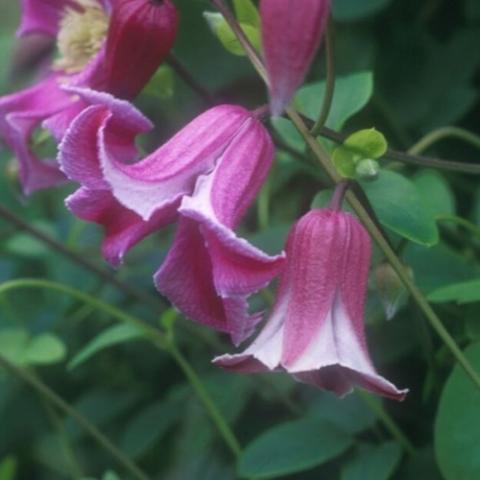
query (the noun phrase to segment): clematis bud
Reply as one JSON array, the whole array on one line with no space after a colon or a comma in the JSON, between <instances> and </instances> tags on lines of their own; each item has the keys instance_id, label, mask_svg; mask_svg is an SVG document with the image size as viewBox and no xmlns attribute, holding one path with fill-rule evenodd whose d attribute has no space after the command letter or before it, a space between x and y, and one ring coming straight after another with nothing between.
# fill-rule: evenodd
<instances>
[{"instance_id":1,"label":"clematis bud","mask_svg":"<svg viewBox=\"0 0 480 480\"><path fill-rule=\"evenodd\" d=\"M178 17L177 10L170 0L117 0L113 5L112 14L107 39L105 64L106 80L106 91L121 98L134 98L143 88L170 51L174 43L177 31Z\"/></svg>"},{"instance_id":2,"label":"clematis bud","mask_svg":"<svg viewBox=\"0 0 480 480\"><path fill-rule=\"evenodd\" d=\"M264 54L270 85L270 99L271 111L273 115L280 115L291 100L296 90L302 83L309 69L324 33L330 9L330 0L261 0L260 8Z\"/></svg>"},{"instance_id":3,"label":"clematis bud","mask_svg":"<svg viewBox=\"0 0 480 480\"><path fill-rule=\"evenodd\" d=\"M327 209L310 212L297 222L289 236L286 247L287 261L281 277L278 295L273 311L265 327L253 344L243 353L218 357L213 362L226 369L239 372L256 372L272 370L282 370L291 373L296 379L333 392L341 396L350 392L355 385L377 394L401 401L406 396L407 390L399 390L376 372L369 357L364 332L363 314L371 250L370 238L360 223L350 214Z\"/></svg>"}]
</instances>

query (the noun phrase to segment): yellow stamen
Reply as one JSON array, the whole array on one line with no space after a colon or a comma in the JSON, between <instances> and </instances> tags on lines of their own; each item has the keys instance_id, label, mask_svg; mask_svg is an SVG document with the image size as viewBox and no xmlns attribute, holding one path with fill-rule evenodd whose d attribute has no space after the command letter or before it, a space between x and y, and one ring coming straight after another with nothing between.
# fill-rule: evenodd
<instances>
[{"instance_id":1,"label":"yellow stamen","mask_svg":"<svg viewBox=\"0 0 480 480\"><path fill-rule=\"evenodd\" d=\"M60 55L59 59L55 61L55 67L69 73L75 73L81 71L88 63L91 59L100 49L107 33L109 20L106 13L96 0L76 0L83 7L83 11L78 11L71 8L67 8L63 17L61 20L59 32L57 39L57 44Z\"/></svg>"}]
</instances>

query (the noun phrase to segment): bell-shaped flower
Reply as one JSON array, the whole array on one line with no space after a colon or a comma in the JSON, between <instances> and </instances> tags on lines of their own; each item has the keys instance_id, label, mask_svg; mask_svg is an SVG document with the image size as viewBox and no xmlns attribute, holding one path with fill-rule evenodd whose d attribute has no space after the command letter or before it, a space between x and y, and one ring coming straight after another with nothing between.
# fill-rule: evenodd
<instances>
[{"instance_id":1,"label":"bell-shaped flower","mask_svg":"<svg viewBox=\"0 0 480 480\"><path fill-rule=\"evenodd\" d=\"M330 0L302 0L298 1L286 0L261 0L260 8L263 48L266 66L268 73L270 89L270 107L273 115L281 115L284 109L292 99L297 89L302 83L308 71L321 42L326 26L330 10Z\"/></svg>"},{"instance_id":2,"label":"bell-shaped flower","mask_svg":"<svg viewBox=\"0 0 480 480\"><path fill-rule=\"evenodd\" d=\"M214 363L228 370L239 372L285 371L293 375L296 379L333 392L340 396L347 395L355 385L374 393L398 400L402 400L408 391L398 389L375 371L368 352L364 331L364 307L371 251L371 241L363 226L350 214L327 209L317 210L310 212L297 222L289 236L286 247L287 261L281 276L278 296L270 317L256 340L242 353L215 358Z\"/></svg>"},{"instance_id":3,"label":"bell-shaped flower","mask_svg":"<svg viewBox=\"0 0 480 480\"><path fill-rule=\"evenodd\" d=\"M54 185L65 180L54 159L41 159L35 151L35 133L41 128L46 128L57 141L62 138L67 127L84 106L78 97L63 90L61 86L68 85L85 87L131 98L137 95L169 51L175 38L177 23L176 9L169 0L160 2L117 0L23 0L21 23L18 32L20 36L42 34L56 41L59 55L47 72L43 72L36 84L32 87L0 98L0 136L17 157L20 165L20 178L24 191L28 194L36 190Z\"/></svg>"},{"instance_id":4,"label":"bell-shaped flower","mask_svg":"<svg viewBox=\"0 0 480 480\"><path fill-rule=\"evenodd\" d=\"M230 334L236 343L250 333L259 316L248 316L247 297L267 284L282 268L283 256L270 257L236 236L234 230L264 181L273 160L272 142L266 130L252 113L239 106L225 105L214 107L197 117L166 143L142 160L138 160L134 142L136 135L151 128L150 123L130 104L106 94L76 88L68 89L90 104L73 122L61 144L59 160L63 170L69 178L80 183L82 187L67 199L67 206L80 218L98 223L104 227L106 235L103 245L104 256L113 264L118 264L128 249L159 228L178 219L179 225L173 245L164 263L155 277L156 286L187 316L194 320Z\"/></svg>"}]
</instances>

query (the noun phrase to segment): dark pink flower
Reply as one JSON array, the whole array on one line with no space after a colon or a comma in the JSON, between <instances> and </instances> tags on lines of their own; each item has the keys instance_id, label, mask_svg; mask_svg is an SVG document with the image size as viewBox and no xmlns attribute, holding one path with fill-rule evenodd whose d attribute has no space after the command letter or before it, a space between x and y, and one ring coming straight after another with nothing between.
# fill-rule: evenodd
<instances>
[{"instance_id":1,"label":"dark pink flower","mask_svg":"<svg viewBox=\"0 0 480 480\"><path fill-rule=\"evenodd\" d=\"M160 3L147 0L54 0L23 0L21 24L18 31L18 35L42 34L56 41L59 53L58 58L51 67L33 87L0 98L0 135L17 157L20 165L20 178L24 191L28 194L36 190L54 185L65 180L53 159L40 159L32 146L35 130L45 127L57 141L61 139L67 127L84 106L78 97L63 90L63 86L77 86L106 91L132 98L140 91L171 48L177 28L176 10L169 0ZM130 8L133 3L136 8Z\"/></svg>"},{"instance_id":2,"label":"dark pink flower","mask_svg":"<svg viewBox=\"0 0 480 480\"><path fill-rule=\"evenodd\" d=\"M117 97L126 98L133 98L140 92L170 51L173 46L176 36L178 20L177 10L170 0L116 0L112 13L106 48L106 58L105 69L107 78L105 90Z\"/></svg>"},{"instance_id":3,"label":"dark pink flower","mask_svg":"<svg viewBox=\"0 0 480 480\"><path fill-rule=\"evenodd\" d=\"M290 373L299 380L333 392L341 396L350 392L355 385L374 393L398 400L402 400L408 391L398 389L375 371L369 356L365 338L363 316L371 249L370 238L361 224L351 214L329 210L313 210L297 222L289 236L286 248L287 262L281 277L278 296L270 318L259 336L247 350L239 354L222 356L215 359L214 363L226 369L239 372L256 372L274 370L282 370Z\"/></svg>"},{"instance_id":4,"label":"dark pink flower","mask_svg":"<svg viewBox=\"0 0 480 480\"><path fill-rule=\"evenodd\" d=\"M302 84L320 44L326 25L330 9L330 0L261 0L260 7L264 56L269 78L271 111L273 115L280 115L291 100L297 88Z\"/></svg>"},{"instance_id":5,"label":"dark pink flower","mask_svg":"<svg viewBox=\"0 0 480 480\"><path fill-rule=\"evenodd\" d=\"M80 218L98 223L104 227L106 234L102 252L111 263L118 264L127 250L148 234L177 219L179 224L174 243L164 263L155 276L156 285L183 313L194 320L231 334L236 344L250 334L259 317L248 315L247 297L267 284L281 269L284 256L270 257L236 236L233 231L256 195L270 168L273 157L273 146L267 131L252 113L238 106L224 105L212 108L196 118L156 151L139 161L134 142L136 135L149 129L151 124L130 104L105 94L79 89L70 89L90 104L73 122L61 144L59 161L68 178L80 182L82 187L67 200L67 205Z\"/></svg>"}]
</instances>

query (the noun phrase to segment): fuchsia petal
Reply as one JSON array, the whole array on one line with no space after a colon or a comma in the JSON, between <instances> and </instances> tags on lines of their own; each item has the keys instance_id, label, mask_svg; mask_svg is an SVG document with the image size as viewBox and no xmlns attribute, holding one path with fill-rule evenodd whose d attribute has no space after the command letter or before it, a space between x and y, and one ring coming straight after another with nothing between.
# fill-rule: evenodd
<instances>
[{"instance_id":1,"label":"fuchsia petal","mask_svg":"<svg viewBox=\"0 0 480 480\"><path fill-rule=\"evenodd\" d=\"M250 294L266 286L273 277L278 274L283 263L283 256L271 257L254 247L244 240L237 237L233 231L248 207L253 202L269 171L273 160L273 146L269 135L260 122L252 117L245 122L242 129L232 141L219 160L215 169L210 175L200 177L193 196L184 198L180 210L181 214L195 220L200 224L212 258L214 280L218 294L225 296Z\"/></svg>"},{"instance_id":2,"label":"fuchsia petal","mask_svg":"<svg viewBox=\"0 0 480 480\"><path fill-rule=\"evenodd\" d=\"M104 66L106 81L105 89L114 95L123 98L134 98L143 88L170 51L173 46L176 36L178 20L177 10L170 0L157 1L147 0L117 0L113 5L111 20L106 47L106 60Z\"/></svg>"},{"instance_id":3,"label":"fuchsia petal","mask_svg":"<svg viewBox=\"0 0 480 480\"><path fill-rule=\"evenodd\" d=\"M262 35L265 60L270 82L271 111L273 115L280 115L291 100L296 90L302 83L309 69L316 52L321 42L330 10L330 0L261 0L260 7L262 26Z\"/></svg>"},{"instance_id":4,"label":"fuchsia petal","mask_svg":"<svg viewBox=\"0 0 480 480\"><path fill-rule=\"evenodd\" d=\"M158 209L149 220L145 221L135 213L121 205L111 192L110 185L104 180L99 158L98 146L100 138L108 143L108 149L120 162L135 159L137 154L134 141L137 134L152 129L151 123L128 102L118 100L108 94L89 90L69 87L67 91L78 94L85 108L71 124L60 146L59 161L62 169L70 179L78 181L83 186L67 200L67 206L80 218L102 225L106 234L102 249L104 257L112 264L118 265L127 251L146 236L175 220L180 201L175 199L165 204L162 209Z\"/></svg>"},{"instance_id":5,"label":"fuchsia petal","mask_svg":"<svg viewBox=\"0 0 480 480\"><path fill-rule=\"evenodd\" d=\"M77 216L83 220L96 223L102 226L105 231L105 238L102 245L102 253L105 259L113 265L118 266L122 261L125 254L129 249L148 235L172 222L177 214L178 204L173 204L158 212L147 222L143 221L139 216L121 206L108 190L91 190L82 187L66 200L68 208Z\"/></svg>"},{"instance_id":6,"label":"fuchsia petal","mask_svg":"<svg viewBox=\"0 0 480 480\"><path fill-rule=\"evenodd\" d=\"M171 252L155 277L157 286L180 310L190 317L219 330L230 334L234 343L238 344L253 333L254 328L260 319L259 315L249 316L247 297L265 286L279 273L284 261L283 256L270 257L235 235L232 229L237 223L255 197L267 174L273 160L273 148L270 138L262 125L251 116L245 123L219 159L215 168L210 174L199 178L194 194L190 197L185 197L179 210L181 215L189 218L188 224L191 237L195 237L197 245L189 245L184 232L180 231L175 240ZM190 265L194 261L198 263L199 267L194 269ZM189 260L190 252L194 252L195 260ZM208 284L208 295L203 291ZM181 262L190 264L182 267Z\"/></svg>"},{"instance_id":7,"label":"fuchsia petal","mask_svg":"<svg viewBox=\"0 0 480 480\"><path fill-rule=\"evenodd\" d=\"M299 220L292 231L291 246L289 254L291 271L289 279L290 286L289 300L284 329L283 352L282 362L287 366L299 358L315 337L326 321L336 294L338 286L342 263L342 255L338 253L343 251L345 247L342 235L338 235L343 221L343 217L330 210L316 210L309 213Z\"/></svg>"},{"instance_id":8,"label":"fuchsia petal","mask_svg":"<svg viewBox=\"0 0 480 480\"><path fill-rule=\"evenodd\" d=\"M123 205L132 210L146 220L158 209L175 198L192 193L198 175L212 170L216 161L243 123L250 117L250 113L241 107L222 105L211 109L196 118L165 144L143 160L130 165L118 162L109 147L108 129L101 133L100 152L104 177L111 186L115 196Z\"/></svg>"},{"instance_id":9,"label":"fuchsia petal","mask_svg":"<svg viewBox=\"0 0 480 480\"><path fill-rule=\"evenodd\" d=\"M24 191L28 194L36 190L52 186L64 180L64 177L53 160L44 161L39 159L31 149L29 145L34 130L40 126L43 120L70 106L72 102L71 96L59 89L57 75L51 75L31 88L0 98L0 134L8 146L16 155L20 164L20 177Z\"/></svg>"},{"instance_id":10,"label":"fuchsia petal","mask_svg":"<svg viewBox=\"0 0 480 480\"><path fill-rule=\"evenodd\" d=\"M131 161L136 159L137 153L135 145L135 137L140 133L149 131L152 127L150 121L136 110L130 103L116 99L108 94L85 89L66 87L65 89L80 96L84 109L71 124L60 146L59 161L62 169L69 178L78 182L90 189L110 189L108 182L104 180L99 158L99 150L98 143L100 139L109 144L102 148L108 151L121 161Z\"/></svg>"},{"instance_id":11,"label":"fuchsia petal","mask_svg":"<svg viewBox=\"0 0 480 480\"><path fill-rule=\"evenodd\" d=\"M350 214L328 210L314 210L303 217L292 230L287 243L287 265L283 272L276 304L269 320L258 338L245 352L235 355L225 355L214 360L216 364L226 369L240 372L278 370L285 370L301 381L309 383L319 388L330 390L341 396L350 392L354 386L359 386L374 393L402 401L408 390L399 390L376 372L369 357L364 334L363 312L370 259L370 240L367 233L357 220Z\"/></svg>"},{"instance_id":12,"label":"fuchsia petal","mask_svg":"<svg viewBox=\"0 0 480 480\"><path fill-rule=\"evenodd\" d=\"M73 0L21 0L21 4L22 16L20 25L16 35L22 36L32 33L42 33L54 36L56 35L59 27L59 22L64 11L68 7L75 8L79 8L77 3Z\"/></svg>"},{"instance_id":13,"label":"fuchsia petal","mask_svg":"<svg viewBox=\"0 0 480 480\"><path fill-rule=\"evenodd\" d=\"M210 254L198 224L187 218L181 218L174 241L165 261L155 276L155 283L159 291L168 297L171 302L184 314L193 320L225 333L229 333L236 343L240 342L245 334L249 334L260 319L258 315L250 316L247 312L248 307L244 297L234 297L224 298L217 294L212 275L212 264Z\"/></svg>"}]
</instances>

